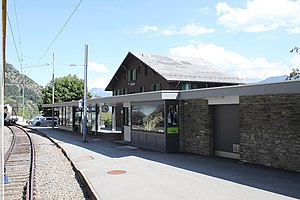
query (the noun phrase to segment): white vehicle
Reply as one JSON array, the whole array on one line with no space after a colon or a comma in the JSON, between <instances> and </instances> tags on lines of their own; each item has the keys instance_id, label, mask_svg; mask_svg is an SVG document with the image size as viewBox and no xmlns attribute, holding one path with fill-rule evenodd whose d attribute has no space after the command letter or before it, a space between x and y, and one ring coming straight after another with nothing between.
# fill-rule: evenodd
<instances>
[{"instance_id":1,"label":"white vehicle","mask_svg":"<svg viewBox=\"0 0 300 200\"><path fill-rule=\"evenodd\" d=\"M32 124L36 126L52 126L52 121L53 123L52 117L38 117L40 118L36 120L36 117ZM56 117L54 117L54 126L57 126L58 121Z\"/></svg>"},{"instance_id":2,"label":"white vehicle","mask_svg":"<svg viewBox=\"0 0 300 200\"><path fill-rule=\"evenodd\" d=\"M34 124L42 118L45 118L42 116L37 116L31 119L26 121L26 123L31 125Z\"/></svg>"},{"instance_id":3,"label":"white vehicle","mask_svg":"<svg viewBox=\"0 0 300 200\"><path fill-rule=\"evenodd\" d=\"M31 124L35 126L52 126L52 117L50 117L38 116L34 118L27 121L28 124ZM58 125L57 124L57 119L58 118L54 117L54 126Z\"/></svg>"}]
</instances>

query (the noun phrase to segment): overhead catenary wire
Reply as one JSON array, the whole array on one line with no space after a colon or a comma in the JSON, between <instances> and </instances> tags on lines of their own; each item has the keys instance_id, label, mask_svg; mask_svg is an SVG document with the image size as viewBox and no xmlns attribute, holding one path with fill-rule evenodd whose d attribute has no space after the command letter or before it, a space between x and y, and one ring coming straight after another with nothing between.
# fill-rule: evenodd
<instances>
[{"instance_id":1,"label":"overhead catenary wire","mask_svg":"<svg viewBox=\"0 0 300 200\"><path fill-rule=\"evenodd\" d=\"M20 66L21 66L21 62L19 53L17 47L13 31L10 20L8 12L7 13L7 17L9 24L10 29L12 36L12 37L14 44L15 49L17 56Z\"/></svg>"},{"instance_id":2,"label":"overhead catenary wire","mask_svg":"<svg viewBox=\"0 0 300 200\"><path fill-rule=\"evenodd\" d=\"M65 23L58 33L54 39L50 44L48 47L39 59L36 64L37 66L39 63L43 58L54 43L57 39L68 23L74 14L81 4L83 0L80 0L80 1L76 7L73 11L70 16Z\"/></svg>"},{"instance_id":3,"label":"overhead catenary wire","mask_svg":"<svg viewBox=\"0 0 300 200\"><path fill-rule=\"evenodd\" d=\"M19 42L20 50L21 62L24 62L23 61L23 52L21 39L19 26L19 22L17 12L15 1L16 0L13 0L15 14L17 29ZM24 63L22 63L20 63L22 64ZM22 66L21 67L22 69Z\"/></svg>"}]
</instances>

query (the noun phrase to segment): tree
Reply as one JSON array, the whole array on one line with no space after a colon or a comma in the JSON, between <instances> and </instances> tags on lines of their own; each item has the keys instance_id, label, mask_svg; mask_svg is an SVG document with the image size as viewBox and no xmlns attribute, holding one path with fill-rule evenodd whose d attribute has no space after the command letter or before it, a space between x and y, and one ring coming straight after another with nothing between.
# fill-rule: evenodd
<instances>
[{"instance_id":1,"label":"tree","mask_svg":"<svg viewBox=\"0 0 300 200\"><path fill-rule=\"evenodd\" d=\"M286 80L299 79L300 77L300 72L298 68L294 68L293 70L292 68L292 71L289 76L287 76Z\"/></svg>"},{"instance_id":2,"label":"tree","mask_svg":"<svg viewBox=\"0 0 300 200\"><path fill-rule=\"evenodd\" d=\"M299 68L293 68L292 71L289 76L286 77L286 80L299 79L300 77L300 73ZM295 47L289 52L293 53L295 50L295 52L300 54L300 48L296 47Z\"/></svg>"},{"instance_id":3,"label":"tree","mask_svg":"<svg viewBox=\"0 0 300 200\"><path fill-rule=\"evenodd\" d=\"M79 79L76 75L72 75L68 74L70 75L54 79L54 97L55 103L61 102L65 102L75 100L79 100L83 98L84 94L84 81L83 79ZM42 99L44 104L51 104L52 102L52 80L51 82L47 84L43 90L43 95ZM91 98L92 95L88 92L87 97Z\"/></svg>"}]
</instances>

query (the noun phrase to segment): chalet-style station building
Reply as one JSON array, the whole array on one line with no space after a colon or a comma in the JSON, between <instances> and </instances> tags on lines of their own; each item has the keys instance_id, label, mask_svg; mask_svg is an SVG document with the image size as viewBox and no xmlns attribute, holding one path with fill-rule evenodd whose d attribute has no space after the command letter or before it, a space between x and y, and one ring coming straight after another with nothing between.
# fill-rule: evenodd
<instances>
[{"instance_id":1,"label":"chalet-style station building","mask_svg":"<svg viewBox=\"0 0 300 200\"><path fill-rule=\"evenodd\" d=\"M231 74L222 71L218 69L211 64L204 60L199 58L194 58L176 57L139 53L133 53L129 52L123 61L106 88L106 91L112 91L114 96L145 92L165 90L186 90L204 88L226 86L242 84L243 80Z\"/></svg>"},{"instance_id":2,"label":"chalet-style station building","mask_svg":"<svg viewBox=\"0 0 300 200\"><path fill-rule=\"evenodd\" d=\"M88 99L87 103L88 109L88 131L97 134L104 134L108 131L118 137L126 143L136 147L169 153L176 152L191 153L206 156L220 156L238 160L243 162L256 164L300 172L300 116L300 80L278 82L274 83L245 85L243 80L231 74L222 71L202 59L167 56L128 52L106 88L106 92L111 90L114 96ZM42 105L48 109L53 107L59 118L58 129L81 132L81 126L83 113L77 101ZM110 128L104 126L103 112L111 111L112 124Z\"/></svg>"}]
</instances>

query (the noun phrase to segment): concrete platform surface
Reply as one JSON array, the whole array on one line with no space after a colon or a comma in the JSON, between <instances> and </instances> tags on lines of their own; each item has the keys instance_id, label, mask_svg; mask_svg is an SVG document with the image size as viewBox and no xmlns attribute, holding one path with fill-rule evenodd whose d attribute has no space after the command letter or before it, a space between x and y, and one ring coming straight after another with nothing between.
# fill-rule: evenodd
<instances>
[{"instance_id":1,"label":"concrete platform surface","mask_svg":"<svg viewBox=\"0 0 300 200\"><path fill-rule=\"evenodd\" d=\"M61 146L72 160L76 167L84 176L100 200L134 200L139 199L148 200L180 200L184 199L191 200L203 199L208 200L225 200L244 199L259 200L266 199L270 200L295 199L300 199L300 173L292 172L260 166L248 164L238 164L236 160L227 159L216 157L206 157L195 155L182 153L172 154L166 154L137 148L123 144L112 142L113 138L103 135L88 135L88 142L82 142L82 137L79 133L71 132L48 128L36 128L41 132L49 136ZM127 173L119 174L108 174L113 170L123 170Z\"/></svg>"}]
</instances>

